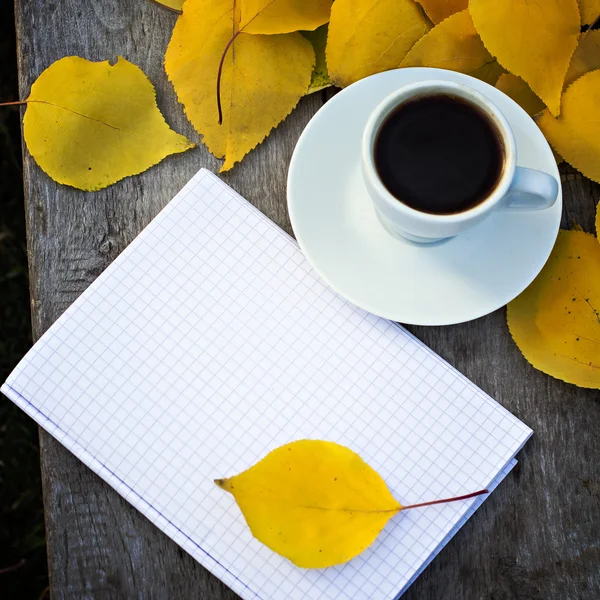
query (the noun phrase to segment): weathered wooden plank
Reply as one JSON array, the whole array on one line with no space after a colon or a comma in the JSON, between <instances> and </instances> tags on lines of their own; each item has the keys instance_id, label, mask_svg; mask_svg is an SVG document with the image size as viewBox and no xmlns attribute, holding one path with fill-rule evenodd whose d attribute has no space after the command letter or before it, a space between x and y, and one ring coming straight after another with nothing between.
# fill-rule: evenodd
<instances>
[{"instance_id":1,"label":"weathered wooden plank","mask_svg":"<svg viewBox=\"0 0 600 600\"><path fill-rule=\"evenodd\" d=\"M405 595L405 599L575 599L600 597L600 476L600 444L594 430L600 419L599 393L581 390L537 373L526 363L511 341L504 320L504 310L474 322L446 328L411 328L417 335L532 427L537 434L521 454L521 463ZM42 433L42 460L52 592L55 598L189 598L232 599L236 597L50 437ZM24 168L34 336L39 337L202 165L215 170L218 163L201 147L182 155L171 157L147 172L92 195L54 184L24 151ZM122 55L142 67L157 87L159 105L174 128L194 139L198 137L186 120L163 71L161 60L176 16L148 0L16 0L21 97L25 97L34 78L53 61L71 53L98 61ZM297 111L225 180L278 224L291 231L285 205L285 182L290 155L301 130L323 100L319 93L303 100ZM565 175L566 223L577 222L591 232L594 202L600 197L600 188L570 170Z\"/></svg>"}]
</instances>

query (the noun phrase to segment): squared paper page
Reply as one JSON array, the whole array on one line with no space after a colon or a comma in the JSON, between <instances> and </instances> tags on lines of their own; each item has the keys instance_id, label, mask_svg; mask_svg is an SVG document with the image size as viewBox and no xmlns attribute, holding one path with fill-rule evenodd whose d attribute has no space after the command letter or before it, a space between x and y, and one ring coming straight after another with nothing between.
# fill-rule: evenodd
<instances>
[{"instance_id":1,"label":"squared paper page","mask_svg":"<svg viewBox=\"0 0 600 600\"><path fill-rule=\"evenodd\" d=\"M478 501L473 500L408 511L395 517L369 549L346 565L322 570L301 570L253 539L233 498L215 486L213 479L241 472L277 446L302 438L328 439L352 448L380 473L397 499L404 504L467 493L489 486L530 436L532 431L401 327L356 308L328 288L311 269L295 241L211 173L202 169L34 346L9 377L1 390L214 574L245 599L394 599Z\"/></svg>"}]
</instances>

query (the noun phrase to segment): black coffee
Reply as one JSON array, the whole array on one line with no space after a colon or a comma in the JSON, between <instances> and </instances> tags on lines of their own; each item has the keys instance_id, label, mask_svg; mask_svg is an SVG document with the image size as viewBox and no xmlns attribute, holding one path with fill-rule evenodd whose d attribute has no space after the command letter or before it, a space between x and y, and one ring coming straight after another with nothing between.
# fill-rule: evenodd
<instances>
[{"instance_id":1,"label":"black coffee","mask_svg":"<svg viewBox=\"0 0 600 600\"><path fill-rule=\"evenodd\" d=\"M438 214L450 214L464 211L483 201L496 185L502 173L504 158L503 146L498 132L487 116L471 104L452 96L439 94L413 99L399 106L384 121L375 140L374 155L376 168L383 183L398 200L419 211Z\"/></svg>"}]
</instances>

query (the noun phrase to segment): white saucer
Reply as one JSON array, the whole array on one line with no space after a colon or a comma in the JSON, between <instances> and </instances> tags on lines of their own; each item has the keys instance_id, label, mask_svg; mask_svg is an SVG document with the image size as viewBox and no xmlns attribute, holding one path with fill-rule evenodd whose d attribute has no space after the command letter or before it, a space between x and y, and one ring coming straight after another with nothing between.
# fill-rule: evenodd
<instances>
[{"instance_id":1,"label":"white saucer","mask_svg":"<svg viewBox=\"0 0 600 600\"><path fill-rule=\"evenodd\" d=\"M517 165L546 171L560 181L558 169L546 140L532 119L512 100L498 90L479 80L451 71L427 68L408 68L381 73L357 82L339 93L323 106L309 123L298 141L290 164L287 193L289 214L296 238L309 261L322 278L341 295L356 305L372 313L398 322L425 325L447 325L478 318L503 306L524 290L540 271L552 250L558 231L562 209L562 192L552 208L539 211L498 211L481 224L455 238L428 245L421 245L393 237L379 222L363 184L360 169L360 140L369 114L385 96L404 85L428 79L447 80L469 85L490 98L505 115L514 131L517 147Z\"/></svg>"}]
</instances>

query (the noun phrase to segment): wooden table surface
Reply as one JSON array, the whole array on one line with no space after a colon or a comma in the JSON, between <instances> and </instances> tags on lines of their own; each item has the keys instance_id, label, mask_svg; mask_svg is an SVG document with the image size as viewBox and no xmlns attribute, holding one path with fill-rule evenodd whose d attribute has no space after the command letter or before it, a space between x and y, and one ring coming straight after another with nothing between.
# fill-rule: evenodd
<instances>
[{"instance_id":1,"label":"wooden table surface","mask_svg":"<svg viewBox=\"0 0 600 600\"><path fill-rule=\"evenodd\" d=\"M520 454L518 465L405 594L403 600L472 599L507 600L600 599L600 393L568 385L532 369L510 339L503 309L477 321L450 327L410 327L411 331L532 428L535 434ZM229 599L237 597L47 434L41 431L41 451L51 587L54 598ZM202 165L216 171L219 163L202 147L170 158L146 172L97 193L86 193L56 184L43 173L24 149L24 173L34 338L38 338L129 243ZM119 54L141 67L157 87L159 105L172 127L197 141L199 137L188 123L162 68L162 59L176 15L147 0L15 0L21 97L25 98L34 79L55 60L70 54L93 60L115 59ZM290 156L301 130L327 98L328 91L304 98L291 116L256 150L223 179L284 229L291 232L285 201L285 183ZM600 196L600 187L570 169L563 169L564 211L563 226L579 225L592 232L594 207Z\"/></svg>"}]
</instances>

